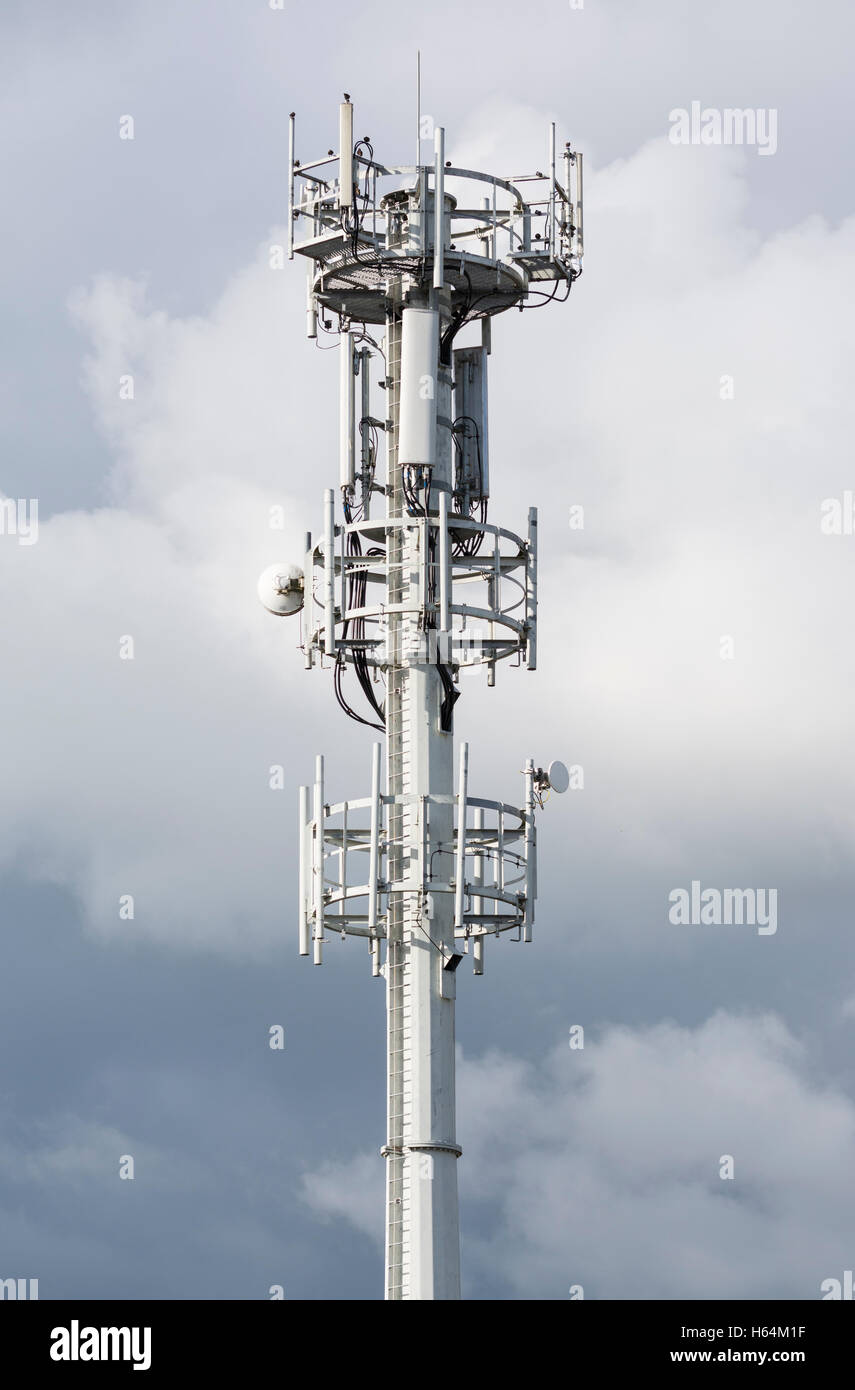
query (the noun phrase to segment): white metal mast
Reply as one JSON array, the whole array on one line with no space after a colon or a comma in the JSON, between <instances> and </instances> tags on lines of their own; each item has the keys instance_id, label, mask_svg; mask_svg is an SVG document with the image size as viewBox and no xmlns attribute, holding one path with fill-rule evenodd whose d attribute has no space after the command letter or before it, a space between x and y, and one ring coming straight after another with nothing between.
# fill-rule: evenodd
<instances>
[{"instance_id":1,"label":"white metal mast","mask_svg":"<svg viewBox=\"0 0 855 1390\"><path fill-rule=\"evenodd\" d=\"M353 717L386 733L386 781L381 780L381 744L373 744L370 796L336 804L327 799L324 759L317 758L314 787L299 790L299 947L321 964L324 940L331 932L368 938L373 974L385 978L387 1002L386 1299L456 1299L460 1297L454 1032L457 967L471 948L475 973L483 973L485 938L510 929L531 940L536 888L534 812L545 788L566 789L566 768L526 763L521 807L471 795L468 745L459 746L456 786L452 720L461 666L483 665L492 686L497 662L511 656L536 665L537 517L532 508L525 538L487 522L489 483L487 377L491 317L548 288L547 297L565 298L579 273L582 251L582 156L566 146L558 178L554 125L549 131L549 173L513 181L446 166L443 129L436 129L432 164L383 166L367 139L353 143L353 108L347 93L339 111L339 152L305 164L295 159L293 114L289 150L289 253L308 257L307 333L340 332L341 378L340 523L332 488L325 493L323 535L307 542L304 566L274 565L260 580L261 599L277 615L304 610L305 665L332 666L339 701ZM455 348L456 335L477 319L481 339ZM377 476L380 437L385 437L386 478ZM518 185L532 181L538 196L527 201Z\"/></svg>"}]
</instances>

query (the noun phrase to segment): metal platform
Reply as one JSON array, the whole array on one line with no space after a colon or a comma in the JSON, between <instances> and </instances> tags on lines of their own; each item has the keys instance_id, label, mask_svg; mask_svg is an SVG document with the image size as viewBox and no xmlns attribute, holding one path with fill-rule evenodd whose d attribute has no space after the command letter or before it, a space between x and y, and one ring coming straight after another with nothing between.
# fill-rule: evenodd
<instances>
[{"instance_id":1,"label":"metal platform","mask_svg":"<svg viewBox=\"0 0 855 1390\"><path fill-rule=\"evenodd\" d=\"M571 282L579 275L582 254L581 199L570 195L571 172L575 169L576 193L581 195L581 158L565 147L565 184L558 180L553 150L550 175L527 176L544 196L528 200L517 183L473 170L424 166L388 166L354 155L347 165L360 193L354 198L346 226L342 216L340 159L335 155L291 168L288 253L303 255L315 263L309 275L309 297L317 307L348 320L378 325L385 322L390 286L404 278L418 284L433 272L437 226L442 225L441 271L443 287L450 293L452 313L465 312L468 319L490 317L523 302L532 283ZM443 212L437 214L437 187Z\"/></svg>"},{"instance_id":2,"label":"metal platform","mask_svg":"<svg viewBox=\"0 0 855 1390\"><path fill-rule=\"evenodd\" d=\"M388 289L395 277L406 274L416 279L424 272L425 260L402 252L378 250L368 241L361 242L355 256L350 244L334 246L342 239L335 236L295 247L296 251L316 259L321 266L312 280L312 292L323 307L348 319L379 325L385 323ZM445 259L445 283L451 294L452 312L465 312L473 319L489 316L514 307L526 296L530 279L555 279L554 266L530 257L531 270L521 257L505 262L498 262L471 254L448 252Z\"/></svg>"}]
</instances>

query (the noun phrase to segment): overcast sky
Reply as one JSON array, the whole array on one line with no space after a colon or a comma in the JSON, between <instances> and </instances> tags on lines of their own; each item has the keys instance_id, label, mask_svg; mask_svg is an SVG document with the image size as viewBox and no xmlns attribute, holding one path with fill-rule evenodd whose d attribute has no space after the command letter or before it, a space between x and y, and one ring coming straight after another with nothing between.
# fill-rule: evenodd
<instances>
[{"instance_id":1,"label":"overcast sky","mask_svg":"<svg viewBox=\"0 0 855 1390\"><path fill-rule=\"evenodd\" d=\"M305 342L303 267L270 270L268 247L284 240L288 111L295 109L301 158L337 143L337 102L350 91L359 129L388 163L413 159L416 48L422 51L422 109L445 125L449 159L505 176L544 166L548 121L586 153L586 269L566 305L496 321L491 362L491 519L520 531L530 504L541 507L540 670L465 681L455 718L479 795L514 799L525 757L582 765L585 788L551 800L540 818L538 919L533 946L490 942L484 979L461 969L458 993L460 1179L465 1298L657 1297L819 1298L821 1282L853 1267L855 971L851 604L855 535L825 533L823 504L855 490L852 332L851 7L772 0L456 4L269 7L267 0L83 0L3 7L2 475L4 497L39 500L38 541L0 534L3 625L0 1042L0 1278L38 1278L41 1298L265 1298L276 1283L293 1299L381 1297L385 998L356 942L330 944L322 971L296 956L295 792L323 750L333 799L365 793L372 735L340 716L328 675L303 671L296 629L260 610L254 581L272 560L294 558L337 471L337 360ZM669 922L669 893L692 884L777 890L777 930ZM672 143L670 113L692 105L776 111L777 149ZM286 767L284 791L268 789L272 764ZM285 532L268 527L272 505L286 508ZM267 1046L271 1025L285 1026L284 1051ZM119 1179L120 1156L134 1156L134 1181ZM135 399L120 400L119 377L131 373Z\"/></svg>"}]
</instances>

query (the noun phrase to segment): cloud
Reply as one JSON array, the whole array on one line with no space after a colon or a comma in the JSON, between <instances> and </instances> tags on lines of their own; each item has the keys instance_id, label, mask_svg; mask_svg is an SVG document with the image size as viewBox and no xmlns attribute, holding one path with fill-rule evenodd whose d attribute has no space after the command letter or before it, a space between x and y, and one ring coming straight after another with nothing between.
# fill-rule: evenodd
<instances>
[{"instance_id":1,"label":"cloud","mask_svg":"<svg viewBox=\"0 0 855 1390\"><path fill-rule=\"evenodd\" d=\"M20 747L0 824L4 860L76 891L90 925L106 936L119 929L118 896L134 895L136 927L151 939L252 953L272 937L282 910L282 888L270 895L294 806L268 788L270 766L281 763L298 782L297 751L314 721L297 696L299 625L279 626L264 614L254 593L258 572L274 559L301 553L305 510L295 499L309 476L284 461L303 448L312 428L312 396L300 389L301 417L277 345L277 282L262 247L256 264L237 278L207 321L175 321L147 309L142 286L106 278L74 299L74 313L92 342L84 374L98 421L114 452L113 503L97 510L59 513L43 523L26 567L8 545L0 547L3 588L16 597L7 610L6 641L17 657L3 696L4 716ZM134 399L121 399L119 381L127 373L133 377ZM133 638L133 660L120 659L120 638ZM283 510L284 528L270 529L273 507Z\"/></svg>"},{"instance_id":2,"label":"cloud","mask_svg":"<svg viewBox=\"0 0 855 1390\"><path fill-rule=\"evenodd\" d=\"M510 173L542 163L552 114L587 152L586 271L567 305L496 321L491 375L494 521L521 530L530 501L542 507L540 673L501 672L494 692L468 681L457 732L473 732L473 791L512 799L526 754L584 764L585 793L551 801L540 821L540 896L535 946L522 960L491 944L483 1003L460 997L474 1039L501 1035L503 1048L460 1068L468 1290L560 1297L578 1280L592 1297L759 1291L808 1297L852 1259L836 1233L852 1168L850 1102L811 1079L806 1055L780 1022L722 1015L698 1026L716 999L784 1008L795 1025L810 1011L830 1056L852 992L852 773L847 753L852 539L819 534L819 503L852 487L852 344L840 303L852 297L853 228L809 213L852 207L841 167L848 123L832 119L848 79L845 5L805 28L795 5L696 11L688 67L681 6L669 2L655 15L623 5L543 14L555 38L538 60L537 108L494 101L465 123L483 18L453 8L454 44L403 27L383 50L358 47L366 15L353 13L336 38L342 73L359 57L358 108L383 156L408 159L413 49L422 47L424 107L446 122L454 161ZM28 10L21 61L4 100L22 138L14 151L10 317L7 488L43 501L37 546L0 545L4 631L2 869L64 886L94 939L79 943L64 893L24 893L11 915L33 956L13 945L11 1030L28 1004L43 1048L28 1048L23 1113L44 1115L46 1076L91 1118L55 1120L0 1149L6 1243L47 1292L255 1296L272 1282L348 1294L356 1248L382 1223L382 1160L363 1151L379 1090L349 1063L380 1021L350 949L294 988L287 1025L316 1063L281 1109L264 1093L223 1141L222 1116L240 1114L255 1071L228 1024L236 1004L254 1016L262 989L252 968L206 988L207 953L280 962L293 945L293 800L266 787L269 765L284 763L287 787L309 777L314 750L326 749L334 794L366 789L366 735L338 717L327 677L303 674L294 628L263 615L254 596L257 572L298 548L336 471L336 353L318 355L302 340L303 282L299 264L275 274L255 237L281 199L282 114L296 105L301 156L334 141L335 110L295 61L294 18L261 8L211 25L204 5L71 26ZM201 1086L198 1056L179 1096L152 1084L147 1125L139 1119L139 1072L121 1074L104 1095L95 1055L112 1047L125 1008L140 1019L126 1054L154 1038L172 1075L183 1038L213 1033L237 1070L232 1094ZM667 928L667 889L693 879L781 886L781 926L774 943ZM781 148L773 161L667 144L667 112L692 100L781 107ZM301 1131L331 1148L352 1133L359 1157L310 1169L302 1211L277 1203L285 1163L303 1161ZM544 1052L558 1014L584 1006L587 1052L562 1048L534 1065L512 1051ZM164 975L162 952L98 953L114 970L100 975L93 956L116 939L193 954ZM70 317L86 344L82 394L68 328L56 316L70 283L81 282ZM114 1177L115 1149L142 1152L153 1192ZM333 1243L304 1213L348 1214L360 1237ZM597 1032L599 1018L653 1019L679 1010L682 1023ZM501 86L516 60L506 44L477 80ZM114 466L95 508L58 510L96 495L107 450ZM118 142L117 116L136 113L138 140ZM223 1180L211 1193L198 1166L201 1149ZM736 1182L715 1176L719 1153L734 1152ZM161 1031L168 996L180 998L168 1044ZM119 894L135 895L135 921L118 919ZM584 504L585 531L569 532L567 509ZM270 532L270 505L285 506L286 531ZM721 634L734 634L736 660L720 661ZM134 635L134 662L119 661L120 635ZM182 1116L187 1161L176 1151L174 1114ZM119 400L119 377L134 376L134 401ZM89 273L115 264L148 280ZM248 1135L261 1168L239 1158ZM85 399L103 447L86 431ZM237 1251L254 1247L240 1278Z\"/></svg>"},{"instance_id":3,"label":"cloud","mask_svg":"<svg viewBox=\"0 0 855 1390\"><path fill-rule=\"evenodd\" d=\"M855 1104L844 1094L811 1078L805 1048L776 1016L737 1017L721 1010L695 1029L665 1023L636 1029L610 1027L587 1039L584 1050L559 1047L538 1064L494 1051L460 1062L458 1081L461 1144L460 1176L467 1296L495 1288L498 1297L568 1298L571 1285L582 1285L586 1298L655 1299L704 1298L819 1298L822 1278L836 1276L851 1258L851 1233L840 1220L849 1205L855 1149ZM377 1161L363 1155L303 1180L311 1206L380 1239ZM734 1180L720 1177L722 1158L733 1158Z\"/></svg>"},{"instance_id":4,"label":"cloud","mask_svg":"<svg viewBox=\"0 0 855 1390\"><path fill-rule=\"evenodd\" d=\"M828 409L852 354L844 325L828 306L852 276L853 223L831 229L816 217L765 241L745 225L744 153L675 147L664 137L589 177L587 269L566 307L498 320L493 358L493 520L522 528L529 501L542 505L540 670L535 678L503 670L495 694L470 681L456 712L461 734L478 727L472 765L486 796L515 795L520 758L561 756L586 768L585 791L548 810L539 878L547 911L563 887L553 837L573 837L572 853L588 866L573 888L575 921L609 917L616 937L638 942L637 918L660 925L667 888L693 879L771 887L815 873L798 848L812 835L826 871L838 874L852 843L851 780L836 737L854 672L851 645L839 641L839 598L849 574L845 538L820 535L819 504L847 484L851 415ZM73 316L89 341L83 376L98 426L115 459L106 506L43 520L37 546L0 546L0 582L9 593L6 641L17 655L3 699L6 722L28 755L14 764L1 825L5 862L71 887L102 937L119 930L118 897L131 893L144 932L180 948L270 952L294 876L290 794L267 789L269 767L284 764L294 786L309 777L312 751L326 747L342 794L359 793L367 761L365 738L335 717L329 682L303 673L295 624L271 620L256 603L255 578L270 561L297 556L335 466L336 353L317 354L301 337L302 276L269 268L268 245L285 237L277 228L205 317L179 318L149 304L144 284L105 276L73 297ZM543 114L523 106L505 118L523 156L543 126ZM585 506L585 530L568 530L569 504ZM119 660L119 637L134 637L134 661ZM284 507L285 530L270 531L272 506ZM734 636L735 660L720 659L723 634ZM720 398L723 374L734 377L734 400ZM119 378L133 377L133 400L120 398ZM474 120L463 153L479 157ZM781 935L798 928L782 903ZM672 952L675 935L644 941Z\"/></svg>"},{"instance_id":5,"label":"cloud","mask_svg":"<svg viewBox=\"0 0 855 1390\"><path fill-rule=\"evenodd\" d=\"M304 1174L301 1183L303 1199L312 1210L323 1219L330 1220L344 1218L356 1229L382 1245L383 1241L385 1164L375 1154L361 1153L346 1161L326 1161L316 1171Z\"/></svg>"},{"instance_id":6,"label":"cloud","mask_svg":"<svg viewBox=\"0 0 855 1390\"><path fill-rule=\"evenodd\" d=\"M291 1297L316 1276L314 1252L308 1250L301 1215L292 1202L288 1152L283 1147L273 1106L258 1108L250 1077L234 1083L229 1114L253 1121L247 1129L237 1123L223 1136L219 1109L210 1103L217 1084L186 1076L174 1067L160 1074L120 1073L128 1095L155 1085L163 1089L162 1104L132 1132L65 1108L23 1123L3 1112L5 1138L0 1145L0 1221L4 1233L1 1275L38 1278L41 1298L163 1297L266 1298L271 1283L284 1281ZM247 1134L277 1142L275 1163L263 1143L246 1141ZM129 1155L135 1161L132 1173L124 1161Z\"/></svg>"}]
</instances>

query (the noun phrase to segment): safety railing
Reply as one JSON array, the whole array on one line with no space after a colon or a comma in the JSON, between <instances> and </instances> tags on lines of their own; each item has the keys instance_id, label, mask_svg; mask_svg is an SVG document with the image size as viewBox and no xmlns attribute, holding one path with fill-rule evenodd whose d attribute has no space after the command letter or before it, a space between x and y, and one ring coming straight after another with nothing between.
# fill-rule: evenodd
<instances>
[{"instance_id":1,"label":"safety railing","mask_svg":"<svg viewBox=\"0 0 855 1390\"><path fill-rule=\"evenodd\" d=\"M456 668L487 664L490 679L499 660L518 655L532 670L536 665L537 581L537 512L531 508L527 539L496 525L447 513L447 493L441 494L440 515L371 520L336 526L333 515L334 493L327 490L324 535L315 543L309 542L304 560L304 649L308 665L323 655L349 661L357 650L369 665L384 669L392 664L440 660ZM419 533L417 580L400 604L387 601L390 536L396 529Z\"/></svg>"},{"instance_id":2,"label":"safety railing","mask_svg":"<svg viewBox=\"0 0 855 1390\"><path fill-rule=\"evenodd\" d=\"M434 162L420 165L384 165L372 157L368 142L359 142L354 149L302 163L296 160L294 122L292 116L289 147L288 254L304 254L319 263L321 278L329 265L387 257L392 264L403 259L433 257L459 273L461 261L498 266L512 264L524 271L524 280L572 278L578 271L583 252L583 209L582 156L568 145L558 154L554 124L549 127L549 150L546 170L509 179L445 164L443 133L438 129ZM533 185L534 196L528 196L521 185Z\"/></svg>"},{"instance_id":3,"label":"safety railing","mask_svg":"<svg viewBox=\"0 0 855 1390\"><path fill-rule=\"evenodd\" d=\"M524 771L524 796L522 808L469 794L468 744L461 744L457 793L424 797L428 817L432 806L452 807L452 838L434 848L429 862L423 863L418 881L389 879L390 848L390 808L408 805L414 798L383 793L380 778L380 743L373 746L370 796L327 804L324 759L317 758L314 787L299 788L299 950L321 964L324 940L330 935L366 937L370 946L374 974L381 973L380 943L386 938L390 896L394 894L449 895L453 900L454 937L467 945L473 939L477 974L484 957L478 939L516 929L525 941L531 939L536 891L535 770L530 760Z\"/></svg>"}]
</instances>

